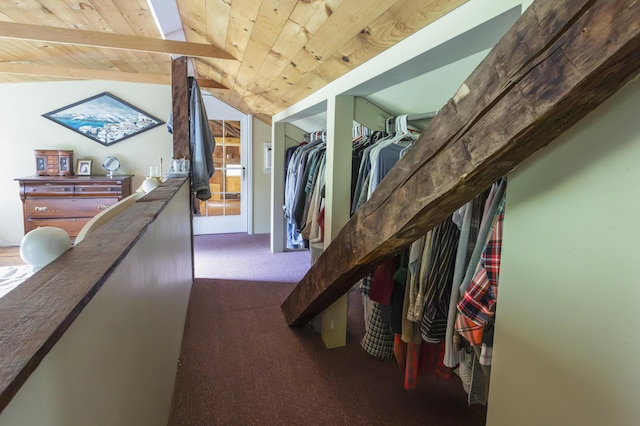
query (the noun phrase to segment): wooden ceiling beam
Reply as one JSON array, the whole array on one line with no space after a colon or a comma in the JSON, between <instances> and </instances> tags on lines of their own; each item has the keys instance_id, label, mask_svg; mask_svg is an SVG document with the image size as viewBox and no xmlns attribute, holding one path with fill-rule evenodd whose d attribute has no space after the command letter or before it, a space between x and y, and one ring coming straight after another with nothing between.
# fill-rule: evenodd
<instances>
[{"instance_id":1,"label":"wooden ceiling beam","mask_svg":"<svg viewBox=\"0 0 640 426\"><path fill-rule=\"evenodd\" d=\"M9 38L44 42L68 44L126 50L161 53L188 56L235 60L233 56L217 46L208 44L184 42L103 32L70 29L0 21L0 38Z\"/></svg>"},{"instance_id":2,"label":"wooden ceiling beam","mask_svg":"<svg viewBox=\"0 0 640 426\"><path fill-rule=\"evenodd\" d=\"M28 63L22 63L0 62L0 73L53 77L68 79L89 80L101 80L120 81L153 84L160 84L171 85L171 76L166 75L125 72L83 68L77 68L39 65ZM224 85L213 80L201 79L197 79L199 85L204 87L223 90L228 88Z\"/></svg>"},{"instance_id":3,"label":"wooden ceiling beam","mask_svg":"<svg viewBox=\"0 0 640 426\"><path fill-rule=\"evenodd\" d=\"M281 306L288 325L304 324L323 311L344 294L379 261L414 241L538 150L551 142L625 85L640 69L640 4L635 0L578 0L563 3L536 0L497 44L484 61L477 67L458 92L437 114L424 134L386 176L368 201L356 212Z\"/></svg>"},{"instance_id":4,"label":"wooden ceiling beam","mask_svg":"<svg viewBox=\"0 0 640 426\"><path fill-rule=\"evenodd\" d=\"M14 63L6 62L0 64L0 73L53 77L68 79L91 80L101 80L124 81L141 83L162 84L171 84L171 77L163 75L134 73L83 68L76 68L66 67L37 65L29 63Z\"/></svg>"},{"instance_id":5,"label":"wooden ceiling beam","mask_svg":"<svg viewBox=\"0 0 640 426\"><path fill-rule=\"evenodd\" d=\"M201 89L228 89L228 87L214 80L198 78L196 78L198 85Z\"/></svg>"}]
</instances>

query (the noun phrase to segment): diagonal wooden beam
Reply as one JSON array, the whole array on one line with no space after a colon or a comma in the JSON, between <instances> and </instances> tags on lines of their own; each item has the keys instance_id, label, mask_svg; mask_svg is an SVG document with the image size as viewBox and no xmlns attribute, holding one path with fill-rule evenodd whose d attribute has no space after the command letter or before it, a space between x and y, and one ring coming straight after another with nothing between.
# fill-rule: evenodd
<instances>
[{"instance_id":1,"label":"diagonal wooden beam","mask_svg":"<svg viewBox=\"0 0 640 426\"><path fill-rule=\"evenodd\" d=\"M80 45L107 48L181 55L199 57L235 60L233 56L217 46L201 43L194 43L118 34L92 31L70 29L0 21L0 38L7 38L66 44Z\"/></svg>"},{"instance_id":2,"label":"diagonal wooden beam","mask_svg":"<svg viewBox=\"0 0 640 426\"><path fill-rule=\"evenodd\" d=\"M21 63L0 62L0 73L31 75L75 79L121 81L154 84L171 84L171 76L152 74L146 74L83 68L73 68L53 66L49 66ZM229 89L221 83L210 80L197 79L198 83L203 87L219 89Z\"/></svg>"},{"instance_id":3,"label":"diagonal wooden beam","mask_svg":"<svg viewBox=\"0 0 640 426\"><path fill-rule=\"evenodd\" d=\"M383 180L369 201L359 209L284 302L282 309L288 324L295 325L305 323L340 297L378 261L419 237L535 152L548 144L617 91L640 70L640 5L636 0L578 0L567 2L536 0L507 33L430 123L429 130Z\"/></svg>"}]
</instances>

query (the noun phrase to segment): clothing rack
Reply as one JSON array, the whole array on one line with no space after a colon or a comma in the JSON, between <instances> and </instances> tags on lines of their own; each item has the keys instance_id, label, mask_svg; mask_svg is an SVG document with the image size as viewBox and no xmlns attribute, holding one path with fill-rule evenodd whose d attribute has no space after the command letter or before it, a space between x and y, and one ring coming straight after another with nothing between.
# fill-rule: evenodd
<instances>
[{"instance_id":1,"label":"clothing rack","mask_svg":"<svg viewBox=\"0 0 640 426\"><path fill-rule=\"evenodd\" d=\"M429 112L422 113L410 114L406 114L406 122L413 122L432 119L437 114L438 110ZM385 130L387 133L391 133L395 131L393 127L397 118L402 116L390 116L386 118L385 123Z\"/></svg>"},{"instance_id":2,"label":"clothing rack","mask_svg":"<svg viewBox=\"0 0 640 426\"><path fill-rule=\"evenodd\" d=\"M411 114L407 116L407 121L415 121L427 119L432 119L437 114L438 110L435 111L417 114Z\"/></svg>"},{"instance_id":3,"label":"clothing rack","mask_svg":"<svg viewBox=\"0 0 640 426\"><path fill-rule=\"evenodd\" d=\"M306 143L312 142L315 140L320 139L324 141L326 141L326 130L316 130L318 131L311 132L304 134L304 142L308 142Z\"/></svg>"}]
</instances>

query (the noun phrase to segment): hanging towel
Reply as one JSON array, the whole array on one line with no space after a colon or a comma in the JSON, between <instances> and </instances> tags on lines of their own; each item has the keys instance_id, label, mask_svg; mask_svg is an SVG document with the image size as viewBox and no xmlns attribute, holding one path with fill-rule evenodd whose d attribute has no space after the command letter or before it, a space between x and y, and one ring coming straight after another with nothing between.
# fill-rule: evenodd
<instances>
[{"instance_id":1,"label":"hanging towel","mask_svg":"<svg viewBox=\"0 0 640 426\"><path fill-rule=\"evenodd\" d=\"M212 176L215 170L212 155L215 148L215 140L208 123L208 118L203 99L195 78L189 76L190 94L189 104L190 136L190 141L192 157L191 171L192 187L195 197L201 200L207 200L211 198L211 193L209 184L209 180Z\"/></svg>"}]
</instances>

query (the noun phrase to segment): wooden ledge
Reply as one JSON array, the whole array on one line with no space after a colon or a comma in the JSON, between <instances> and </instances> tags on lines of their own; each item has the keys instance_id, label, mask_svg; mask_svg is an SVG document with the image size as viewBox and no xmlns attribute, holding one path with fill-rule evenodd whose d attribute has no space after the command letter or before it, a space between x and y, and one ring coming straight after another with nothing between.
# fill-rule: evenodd
<instances>
[{"instance_id":1,"label":"wooden ledge","mask_svg":"<svg viewBox=\"0 0 640 426\"><path fill-rule=\"evenodd\" d=\"M5 408L19 389L106 281L114 270L167 205L180 188L187 182L187 178L175 178L167 181L141 199L120 215L94 232L79 244L39 271L11 292L0 299L0 412Z\"/></svg>"}]
</instances>

